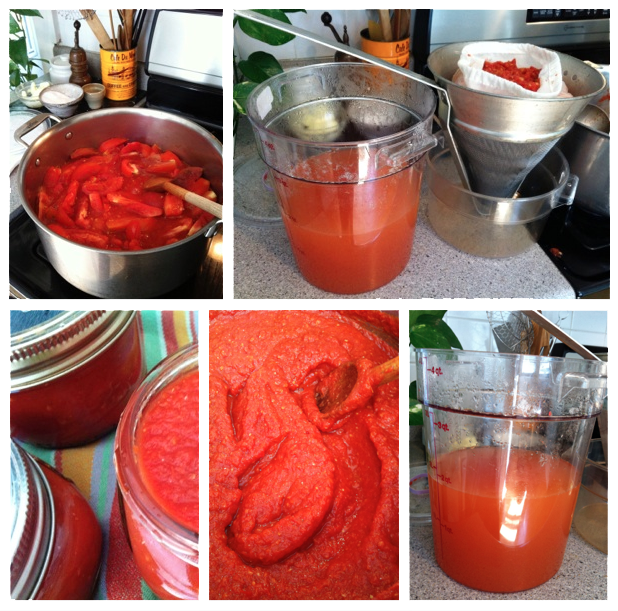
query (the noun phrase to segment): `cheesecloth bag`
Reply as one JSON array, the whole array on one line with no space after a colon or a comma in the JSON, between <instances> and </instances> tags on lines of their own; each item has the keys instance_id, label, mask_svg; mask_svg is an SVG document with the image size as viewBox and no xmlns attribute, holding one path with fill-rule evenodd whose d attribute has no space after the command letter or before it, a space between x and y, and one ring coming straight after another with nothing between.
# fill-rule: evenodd
<instances>
[{"instance_id":1,"label":"cheesecloth bag","mask_svg":"<svg viewBox=\"0 0 618 611\"><path fill-rule=\"evenodd\" d=\"M563 84L561 63L559 57L555 52L528 43L504 43L490 41L472 43L463 47L458 64L459 70L452 81L458 84L462 84L469 88L488 93L516 97L543 98L555 98L569 96L568 92ZM483 70L483 65L486 60L492 62L498 61L507 62L515 59L519 69L532 66L542 69L539 74L540 86L536 92L527 89L517 84Z\"/></svg>"}]
</instances>

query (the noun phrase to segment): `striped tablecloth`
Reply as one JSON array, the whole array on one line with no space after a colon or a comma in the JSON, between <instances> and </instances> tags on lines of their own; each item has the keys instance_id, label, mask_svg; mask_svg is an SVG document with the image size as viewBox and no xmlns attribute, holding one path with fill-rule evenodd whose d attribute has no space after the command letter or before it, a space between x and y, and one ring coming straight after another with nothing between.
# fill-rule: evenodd
<instances>
[{"instance_id":1,"label":"striped tablecloth","mask_svg":"<svg viewBox=\"0 0 618 611\"><path fill-rule=\"evenodd\" d=\"M100 578L94 595L94 599L157 599L140 576L124 534L122 527L117 497L116 479L113 462L114 432L98 441L83 447L60 450L45 450L29 444L22 444L28 451L44 460L75 483L90 503L103 529L103 555ZM166 356L175 352L181 347L198 339L198 316L196 312L168 311L141 311L141 318L143 329L147 371L151 369Z\"/></svg>"}]
</instances>

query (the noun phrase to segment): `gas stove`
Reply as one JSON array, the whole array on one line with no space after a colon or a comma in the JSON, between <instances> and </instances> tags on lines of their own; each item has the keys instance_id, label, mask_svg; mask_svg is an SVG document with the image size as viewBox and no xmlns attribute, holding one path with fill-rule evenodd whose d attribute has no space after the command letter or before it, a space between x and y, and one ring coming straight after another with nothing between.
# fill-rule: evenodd
<instances>
[{"instance_id":1,"label":"gas stove","mask_svg":"<svg viewBox=\"0 0 618 611\"><path fill-rule=\"evenodd\" d=\"M148 42L146 65L148 80L146 91L139 91L135 98L121 105L156 109L177 114L204 127L222 142L223 138L221 68L222 10L157 10L154 15ZM10 174L11 185L9 231L9 297L14 298L94 298L66 282L54 269L45 255L34 224L21 205L16 167ZM222 243L222 225L218 232L205 246L204 261L197 273L183 285L159 298L223 298L221 241ZM77 112L88 112L85 103Z\"/></svg>"},{"instance_id":2,"label":"gas stove","mask_svg":"<svg viewBox=\"0 0 618 611\"><path fill-rule=\"evenodd\" d=\"M551 214L544 231L538 243L571 285L578 298L591 297L609 289L610 283L610 231L609 218L598 216L572 205L556 208Z\"/></svg>"}]
</instances>

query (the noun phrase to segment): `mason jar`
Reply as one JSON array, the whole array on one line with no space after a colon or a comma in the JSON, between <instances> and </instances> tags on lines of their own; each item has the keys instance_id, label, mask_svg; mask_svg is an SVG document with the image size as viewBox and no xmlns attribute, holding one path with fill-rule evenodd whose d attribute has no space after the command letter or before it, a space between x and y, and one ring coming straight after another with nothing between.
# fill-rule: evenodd
<instances>
[{"instance_id":1,"label":"mason jar","mask_svg":"<svg viewBox=\"0 0 618 611\"><path fill-rule=\"evenodd\" d=\"M35 459L11 439L11 598L16 599L45 599L49 600L90 599L99 573L102 547L102 532L93 510L74 484L44 462Z\"/></svg>"},{"instance_id":2,"label":"mason jar","mask_svg":"<svg viewBox=\"0 0 618 611\"><path fill-rule=\"evenodd\" d=\"M35 312L11 312L11 390L10 405L11 437L41 446L60 448L86 444L99 438L115 427L128 400L145 375L142 332L138 314L132 311L78 311L70 312L39 311Z\"/></svg>"},{"instance_id":3,"label":"mason jar","mask_svg":"<svg viewBox=\"0 0 618 611\"><path fill-rule=\"evenodd\" d=\"M114 459L120 494L118 496L126 534L137 566L143 578L157 596L164 599L197 599L199 595L198 547L199 535L198 515L199 509L199 391L198 346L192 344L165 359L151 371L131 398L121 419L116 436Z\"/></svg>"}]
</instances>

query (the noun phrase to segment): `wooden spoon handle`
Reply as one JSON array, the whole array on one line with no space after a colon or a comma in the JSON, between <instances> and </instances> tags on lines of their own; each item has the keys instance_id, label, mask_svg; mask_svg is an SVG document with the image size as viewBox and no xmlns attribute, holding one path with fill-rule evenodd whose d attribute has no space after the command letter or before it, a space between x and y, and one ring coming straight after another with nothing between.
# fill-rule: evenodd
<instances>
[{"instance_id":1,"label":"wooden spoon handle","mask_svg":"<svg viewBox=\"0 0 618 611\"><path fill-rule=\"evenodd\" d=\"M183 188L170 182L166 182L161 186L168 192L179 197L185 201L198 207L212 214L217 218L222 219L222 206L215 202Z\"/></svg>"},{"instance_id":2,"label":"wooden spoon handle","mask_svg":"<svg viewBox=\"0 0 618 611\"><path fill-rule=\"evenodd\" d=\"M377 386L378 385L385 384L398 378L399 372L399 356L396 357L377 366L372 369L371 372Z\"/></svg>"}]
</instances>

